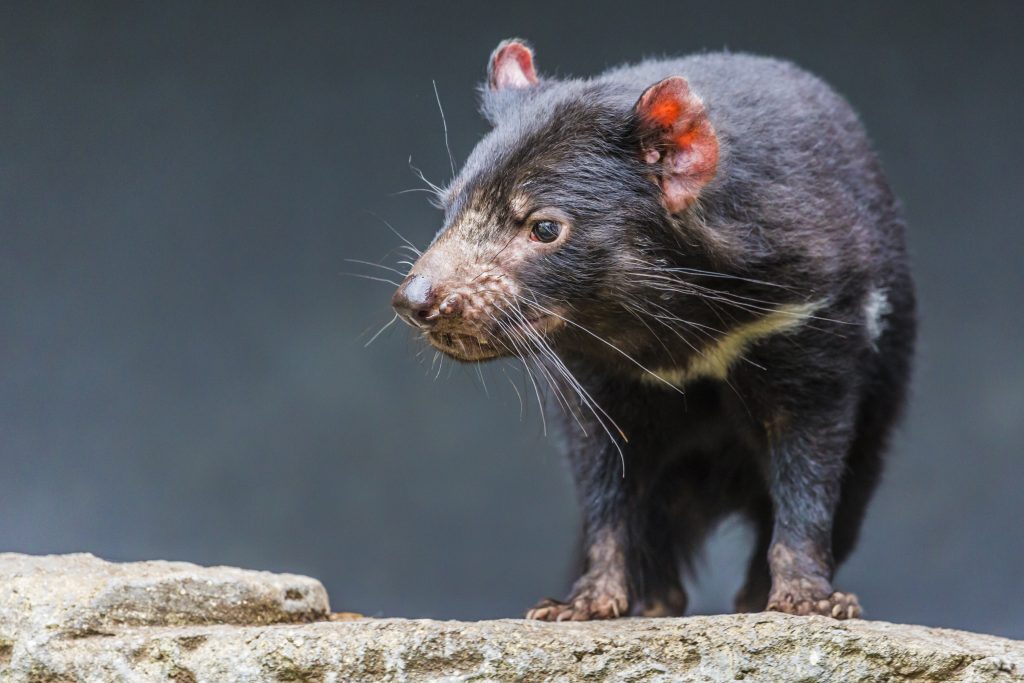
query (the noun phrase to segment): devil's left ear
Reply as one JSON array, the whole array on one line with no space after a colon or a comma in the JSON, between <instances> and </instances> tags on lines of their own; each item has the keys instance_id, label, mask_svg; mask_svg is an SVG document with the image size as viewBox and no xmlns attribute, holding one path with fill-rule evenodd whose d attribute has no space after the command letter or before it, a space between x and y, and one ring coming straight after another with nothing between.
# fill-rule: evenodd
<instances>
[{"instance_id":1,"label":"devil's left ear","mask_svg":"<svg viewBox=\"0 0 1024 683\"><path fill-rule=\"evenodd\" d=\"M664 204L671 214L682 211L694 202L702 188L713 179L717 171L719 146L717 137L711 125L703 102L691 92L685 79L677 76L665 79L648 88L641 96L634 107L640 126L641 152L644 163L658 166L654 173L662 190Z\"/></svg>"},{"instance_id":2,"label":"devil's left ear","mask_svg":"<svg viewBox=\"0 0 1024 683\"><path fill-rule=\"evenodd\" d=\"M500 43L491 56L488 67L488 83L491 90L496 91L511 88L519 89L533 86L538 83L538 78L534 67L532 50L522 41L518 39L509 39Z\"/></svg>"}]
</instances>

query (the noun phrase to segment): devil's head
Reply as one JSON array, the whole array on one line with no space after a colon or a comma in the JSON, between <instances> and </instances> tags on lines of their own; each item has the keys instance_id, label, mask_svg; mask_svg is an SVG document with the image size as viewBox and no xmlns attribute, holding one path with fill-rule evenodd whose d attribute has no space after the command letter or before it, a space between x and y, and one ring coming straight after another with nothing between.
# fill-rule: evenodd
<instances>
[{"instance_id":1,"label":"devil's head","mask_svg":"<svg viewBox=\"0 0 1024 683\"><path fill-rule=\"evenodd\" d=\"M651 84L637 100L637 89L613 79L557 81L537 78L531 51L522 41L504 41L490 58L487 83L482 89L482 111L494 128L475 148L459 175L440 196L445 212L444 227L414 265L394 296L393 305L403 320L421 330L434 347L457 359L470 361L553 350L574 332L589 331L613 339L617 322L630 317L631 275L650 262L645 257L662 245L677 244L672 218L687 210L717 171L718 142L703 105L680 76Z\"/></svg>"}]
</instances>

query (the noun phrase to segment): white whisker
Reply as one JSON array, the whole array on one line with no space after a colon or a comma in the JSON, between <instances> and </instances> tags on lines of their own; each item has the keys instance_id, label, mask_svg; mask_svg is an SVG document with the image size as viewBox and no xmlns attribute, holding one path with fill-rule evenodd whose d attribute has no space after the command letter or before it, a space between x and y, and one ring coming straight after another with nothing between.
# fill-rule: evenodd
<instances>
[{"instance_id":1,"label":"white whisker","mask_svg":"<svg viewBox=\"0 0 1024 683\"><path fill-rule=\"evenodd\" d=\"M346 258L345 261L347 262L371 266L387 270L396 274L403 278L407 274L395 268L381 264L363 260Z\"/></svg>"},{"instance_id":2,"label":"white whisker","mask_svg":"<svg viewBox=\"0 0 1024 683\"><path fill-rule=\"evenodd\" d=\"M415 245L407 239L385 219L370 211L365 212L379 220L392 232L403 241L408 248L410 248L417 257L422 255L421 251L415 247Z\"/></svg>"},{"instance_id":3,"label":"white whisker","mask_svg":"<svg viewBox=\"0 0 1024 683\"><path fill-rule=\"evenodd\" d=\"M395 287L399 287L401 284L389 279L373 276L362 274L347 272L343 272L341 274L364 279L381 282L389 284Z\"/></svg>"},{"instance_id":4,"label":"white whisker","mask_svg":"<svg viewBox=\"0 0 1024 683\"><path fill-rule=\"evenodd\" d=\"M433 89L441 117L443 126L445 145L450 163L452 176L453 180L456 175L455 164L450 148L448 136L448 132L445 115L441 103L436 82L432 80Z\"/></svg>"},{"instance_id":5,"label":"white whisker","mask_svg":"<svg viewBox=\"0 0 1024 683\"><path fill-rule=\"evenodd\" d=\"M681 394L684 394L683 390L669 382L649 369L630 355L615 345L581 325L545 307L534 301L524 301L529 305L533 306L543 312L558 318L582 331L611 348L620 354L652 377Z\"/></svg>"},{"instance_id":6,"label":"white whisker","mask_svg":"<svg viewBox=\"0 0 1024 683\"><path fill-rule=\"evenodd\" d=\"M520 421L523 421L524 405L521 393L515 383L508 375L505 369L506 368L502 368L502 372L514 390L516 394L519 401L520 411Z\"/></svg>"},{"instance_id":7,"label":"white whisker","mask_svg":"<svg viewBox=\"0 0 1024 683\"><path fill-rule=\"evenodd\" d=\"M396 313L389 321L374 334L364 346L365 348L372 344L376 339L398 319L398 314Z\"/></svg>"}]
</instances>

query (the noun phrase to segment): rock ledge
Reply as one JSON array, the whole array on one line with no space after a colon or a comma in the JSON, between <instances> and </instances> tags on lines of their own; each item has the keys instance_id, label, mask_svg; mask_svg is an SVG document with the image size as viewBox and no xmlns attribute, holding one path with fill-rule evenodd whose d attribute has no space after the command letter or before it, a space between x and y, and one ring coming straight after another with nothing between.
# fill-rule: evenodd
<instances>
[{"instance_id":1,"label":"rock ledge","mask_svg":"<svg viewBox=\"0 0 1024 683\"><path fill-rule=\"evenodd\" d=\"M0 682L171 681L182 683L233 681L568 681L1024 681L1024 642L948 630L865 621L838 622L819 617L801 618L769 613L674 619L626 619L608 622L550 624L517 620L469 622L393 619L329 620L328 596L319 582L305 577L162 562L112 564L87 555L35 557L0 553Z\"/></svg>"}]
</instances>

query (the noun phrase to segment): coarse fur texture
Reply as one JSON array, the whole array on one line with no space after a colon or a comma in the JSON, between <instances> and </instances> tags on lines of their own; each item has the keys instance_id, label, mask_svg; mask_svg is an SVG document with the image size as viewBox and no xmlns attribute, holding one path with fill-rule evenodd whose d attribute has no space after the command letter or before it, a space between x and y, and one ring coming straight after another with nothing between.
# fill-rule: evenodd
<instances>
[{"instance_id":1,"label":"coarse fur texture","mask_svg":"<svg viewBox=\"0 0 1024 683\"><path fill-rule=\"evenodd\" d=\"M680 574L718 521L735 512L752 522L757 538L735 609L853 617L861 613L856 597L833 589L832 574L854 547L865 508L879 479L889 434L904 402L915 334L915 306L900 210L854 111L822 81L787 62L740 54L707 54L617 68L590 79L555 80L537 76L529 46L513 39L495 50L481 94L483 114L493 127L440 198L445 225L395 294L395 309L439 350L463 361L515 355L525 362L538 395L545 389L550 417L561 420L584 519L585 567L567 599L541 601L528 616L551 620L682 614L687 604Z\"/></svg>"}]
</instances>

